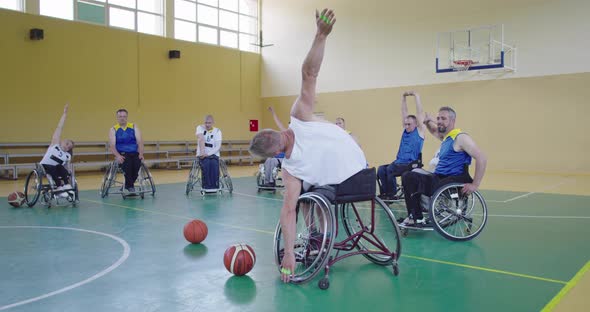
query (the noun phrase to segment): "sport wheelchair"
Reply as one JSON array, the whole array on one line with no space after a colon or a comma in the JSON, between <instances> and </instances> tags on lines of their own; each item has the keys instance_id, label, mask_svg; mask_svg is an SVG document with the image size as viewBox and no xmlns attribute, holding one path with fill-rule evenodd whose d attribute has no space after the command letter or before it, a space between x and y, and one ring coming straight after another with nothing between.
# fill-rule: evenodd
<instances>
[{"instance_id":1,"label":"sport wheelchair","mask_svg":"<svg viewBox=\"0 0 590 312\"><path fill-rule=\"evenodd\" d=\"M404 199L403 185L401 183L401 174L400 176L396 176L396 180L400 179L399 180L400 182L396 184L396 193L394 194L396 199L381 199L386 203L390 203L398 201L403 201ZM409 171L416 169L423 168L422 155L422 153L419 153L418 159L409 163L409 167L410 167ZM380 180L377 177L377 182L381 190L383 187Z\"/></svg>"},{"instance_id":2,"label":"sport wheelchair","mask_svg":"<svg viewBox=\"0 0 590 312\"><path fill-rule=\"evenodd\" d=\"M185 190L185 193L188 197L193 190L198 190L202 196L209 194L220 194L226 191L231 194L233 191L233 185L225 161L221 158L219 158L219 168L220 172L219 179L219 188L214 191L216 192L207 192L202 186L202 173L198 157L193 162L188 178Z\"/></svg>"},{"instance_id":3,"label":"sport wheelchair","mask_svg":"<svg viewBox=\"0 0 590 312\"><path fill-rule=\"evenodd\" d=\"M369 260L379 265L392 265L394 276L399 274L398 260L401 253L400 231L395 218L388 206L375 196L376 186L375 180L376 176L374 167L361 171L339 185L313 188L299 197L296 208L296 226L294 251L296 264L291 280L295 284L307 282L314 278L322 269L326 275L317 283L321 289L327 289L329 285L329 270L336 262L355 255L362 255ZM284 245L280 221L276 228L274 239L274 256L280 273L281 265L284 254ZM348 237L336 242L339 227L338 216Z\"/></svg>"},{"instance_id":4,"label":"sport wheelchair","mask_svg":"<svg viewBox=\"0 0 590 312\"><path fill-rule=\"evenodd\" d=\"M282 175L281 160L278 160L278 164L272 171L272 177L274 182L274 186L269 186L265 178L266 174L265 173L265 164L260 164L259 169L256 174L257 188L257 192L259 193L262 191L271 191L275 194L278 189L283 189L284 187L282 179Z\"/></svg>"},{"instance_id":5,"label":"sport wheelchair","mask_svg":"<svg viewBox=\"0 0 590 312\"><path fill-rule=\"evenodd\" d=\"M138 186L135 193L130 193L124 189L124 182L118 181L117 178L118 174L124 174L124 173L120 165L117 161L113 161L106 170L102 181L99 193L102 199L111 194L122 194L123 199L134 196L138 196L144 199L146 193L155 196L156 188L151 174L147 166L142 161L138 174L137 182Z\"/></svg>"},{"instance_id":6,"label":"sport wheelchair","mask_svg":"<svg viewBox=\"0 0 590 312\"><path fill-rule=\"evenodd\" d=\"M415 225L406 225L400 224L403 236L407 236L410 229L411 230L430 231L435 230L445 238L454 241L468 241L478 236L484 228L487 222L487 205L481 193L477 191L469 195L462 194L462 191L464 183L452 183L442 186L435 191L431 197L419 193L414 196L421 196L420 204L425 215L425 224Z\"/></svg>"},{"instance_id":7,"label":"sport wheelchair","mask_svg":"<svg viewBox=\"0 0 590 312\"><path fill-rule=\"evenodd\" d=\"M72 164L67 164L67 169L70 174L70 182L71 188L67 189L58 190L51 176L47 174L44 168L41 164L37 163L34 168L27 176L25 182L24 191L27 207L33 207L41 197L42 203L48 207L51 207L54 202L58 206L70 204L75 208L79 202L79 197L77 181L76 181L74 168ZM47 183L44 183L43 179L47 179Z\"/></svg>"}]
</instances>

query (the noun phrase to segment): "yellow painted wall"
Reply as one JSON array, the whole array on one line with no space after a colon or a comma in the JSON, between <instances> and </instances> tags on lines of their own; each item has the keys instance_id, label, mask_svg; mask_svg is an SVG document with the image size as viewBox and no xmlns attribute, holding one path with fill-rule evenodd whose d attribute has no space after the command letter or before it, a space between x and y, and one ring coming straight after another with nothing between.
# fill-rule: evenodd
<instances>
[{"instance_id":1,"label":"yellow painted wall","mask_svg":"<svg viewBox=\"0 0 590 312\"><path fill-rule=\"evenodd\" d=\"M590 110L588 103L590 96L590 73L576 74L442 84L413 87L378 89L318 94L316 111L325 113L326 119L333 120L340 115L346 119L348 128L358 137L371 166L391 162L396 156L402 129L400 117L400 95L407 90L417 90L421 95L426 111L435 113L440 106L450 105L457 110L457 126L472 135L476 142L489 156L489 169L497 170L590 174L590 163L587 158L590 153L590 141L585 130ZM284 123L288 121L289 111L295 96L262 98L262 106L274 106ZM424 161L428 163L439 143L430 134L423 148ZM275 127L270 114L265 110L263 120L263 127ZM410 112L415 110L412 99L409 103Z\"/></svg>"},{"instance_id":2,"label":"yellow painted wall","mask_svg":"<svg viewBox=\"0 0 590 312\"><path fill-rule=\"evenodd\" d=\"M138 124L143 131L145 140L179 140L194 139L195 126L209 113L215 116L217 126L222 129L225 139L248 139L252 135L248 131L249 119L260 119L260 55L212 46L196 44L121 30L4 10L0 10L0 142L17 142L48 141L56 125L65 102L71 102L71 111L63 135L78 141L103 141L107 139L108 128L115 123L115 110L124 106L130 113L129 120ZM45 30L45 39L41 41L29 41L28 34L29 28L41 28ZM169 60L167 54L170 49L181 49L181 59Z\"/></svg>"}]
</instances>

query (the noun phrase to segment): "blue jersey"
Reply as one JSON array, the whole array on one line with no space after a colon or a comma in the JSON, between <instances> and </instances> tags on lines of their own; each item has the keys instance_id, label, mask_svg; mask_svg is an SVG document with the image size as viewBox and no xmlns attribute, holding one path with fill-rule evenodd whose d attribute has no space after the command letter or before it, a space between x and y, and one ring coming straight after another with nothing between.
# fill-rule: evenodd
<instances>
[{"instance_id":1,"label":"blue jersey","mask_svg":"<svg viewBox=\"0 0 590 312\"><path fill-rule=\"evenodd\" d=\"M118 124L113 127L115 131L116 143L116 148L118 152L133 153L138 152L138 147L136 139L135 131L133 123L127 123L126 127L122 127Z\"/></svg>"},{"instance_id":2,"label":"blue jersey","mask_svg":"<svg viewBox=\"0 0 590 312\"><path fill-rule=\"evenodd\" d=\"M417 127L413 132L408 132L404 130L401 138L400 145L395 163L401 164L405 164L410 163L418 159L423 147L424 138L420 137L419 132Z\"/></svg>"},{"instance_id":3,"label":"blue jersey","mask_svg":"<svg viewBox=\"0 0 590 312\"><path fill-rule=\"evenodd\" d=\"M453 146L457 136L462 133L460 129L454 129L445 137L441 145L439 156L439 161L434 173L436 174L450 176L455 176L465 174L464 169L465 165L470 165L472 160L471 156L464 151L458 152L454 151Z\"/></svg>"}]
</instances>

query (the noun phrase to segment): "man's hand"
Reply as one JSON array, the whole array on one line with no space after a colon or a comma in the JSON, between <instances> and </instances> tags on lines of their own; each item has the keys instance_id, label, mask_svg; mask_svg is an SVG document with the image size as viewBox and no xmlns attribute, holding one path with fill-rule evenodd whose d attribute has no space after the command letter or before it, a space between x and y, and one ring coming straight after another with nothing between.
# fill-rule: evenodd
<instances>
[{"instance_id":1,"label":"man's hand","mask_svg":"<svg viewBox=\"0 0 590 312\"><path fill-rule=\"evenodd\" d=\"M435 120L430 115L430 114L426 112L425 111L424 123L424 124L428 124L428 122L433 121Z\"/></svg>"},{"instance_id":2,"label":"man's hand","mask_svg":"<svg viewBox=\"0 0 590 312\"><path fill-rule=\"evenodd\" d=\"M295 267L295 258L294 253L288 253L284 254L283 259L281 265L281 280L286 283L287 283L291 280L290 279L294 273Z\"/></svg>"},{"instance_id":3,"label":"man's hand","mask_svg":"<svg viewBox=\"0 0 590 312\"><path fill-rule=\"evenodd\" d=\"M331 33L334 23L335 24L336 20L335 15L332 9L327 9L327 8L322 10L321 15L316 9L316 16L317 32L322 35L327 36Z\"/></svg>"},{"instance_id":4,"label":"man's hand","mask_svg":"<svg viewBox=\"0 0 590 312\"><path fill-rule=\"evenodd\" d=\"M65 107L64 105L64 109L63 113L66 114L67 114L69 106L69 103L66 103Z\"/></svg>"},{"instance_id":5,"label":"man's hand","mask_svg":"<svg viewBox=\"0 0 590 312\"><path fill-rule=\"evenodd\" d=\"M472 183L467 183L463 185L462 193L466 195L469 195L478 190L478 186Z\"/></svg>"},{"instance_id":6,"label":"man's hand","mask_svg":"<svg viewBox=\"0 0 590 312\"><path fill-rule=\"evenodd\" d=\"M268 111L272 113L274 113L274 109L272 107L268 107Z\"/></svg>"},{"instance_id":7,"label":"man's hand","mask_svg":"<svg viewBox=\"0 0 590 312\"><path fill-rule=\"evenodd\" d=\"M139 157L139 159L143 161L144 160L144 156L143 153L140 153L138 157Z\"/></svg>"},{"instance_id":8,"label":"man's hand","mask_svg":"<svg viewBox=\"0 0 590 312\"><path fill-rule=\"evenodd\" d=\"M410 96L415 96L415 92L413 91L406 91L408 92L404 92L403 96L405 97Z\"/></svg>"},{"instance_id":9,"label":"man's hand","mask_svg":"<svg viewBox=\"0 0 590 312\"><path fill-rule=\"evenodd\" d=\"M121 155L117 155L116 154L115 159L119 164L122 164L124 162L125 158L125 157Z\"/></svg>"},{"instance_id":10,"label":"man's hand","mask_svg":"<svg viewBox=\"0 0 590 312\"><path fill-rule=\"evenodd\" d=\"M207 153L203 153L199 156L202 160L203 159L209 156Z\"/></svg>"}]
</instances>

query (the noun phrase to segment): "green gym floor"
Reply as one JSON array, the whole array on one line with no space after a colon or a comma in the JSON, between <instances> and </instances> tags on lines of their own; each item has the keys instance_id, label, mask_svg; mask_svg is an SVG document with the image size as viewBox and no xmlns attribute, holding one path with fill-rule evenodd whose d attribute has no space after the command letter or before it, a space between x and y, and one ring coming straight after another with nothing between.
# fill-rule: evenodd
<instances>
[{"instance_id":1,"label":"green gym floor","mask_svg":"<svg viewBox=\"0 0 590 312\"><path fill-rule=\"evenodd\" d=\"M317 285L318 277L309 283L301 285L283 284L279 279L272 252L274 230L279 216L282 197L280 193L257 193L254 177L234 178L234 194L202 197L196 193L191 197L184 196L184 183L159 183L156 175L157 190L156 197L124 199L114 194L102 200L95 189L82 191L79 208L57 207L11 208L4 197L0 202L0 310L23 311L377 311L540 311L559 295L590 260L590 196L482 190L488 205L488 224L480 236L469 242L450 242L434 232L412 232L403 239L399 276L393 276L391 268L378 266L359 256L350 258L336 264L331 271L329 290L320 290ZM228 245L245 242L254 248L257 258L254 268L246 277L233 277L223 266L223 254ZM196 218L205 221L210 232L201 245L190 245L184 238L182 232L185 223ZM404 208L393 205L394 212Z\"/></svg>"}]
</instances>

